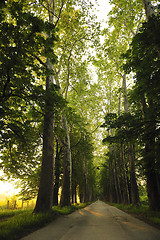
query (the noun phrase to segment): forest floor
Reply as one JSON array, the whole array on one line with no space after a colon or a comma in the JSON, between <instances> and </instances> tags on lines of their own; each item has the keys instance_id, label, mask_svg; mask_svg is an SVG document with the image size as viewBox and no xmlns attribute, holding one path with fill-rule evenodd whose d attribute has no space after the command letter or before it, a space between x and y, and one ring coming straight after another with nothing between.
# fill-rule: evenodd
<instances>
[{"instance_id":1,"label":"forest floor","mask_svg":"<svg viewBox=\"0 0 160 240\"><path fill-rule=\"evenodd\" d=\"M157 228L160 229L160 211L153 211L149 210L149 206L147 205L134 206L130 204L130 205L117 204L113 203L107 203L109 204L120 209L121 210L147 223L152 226Z\"/></svg>"}]
</instances>

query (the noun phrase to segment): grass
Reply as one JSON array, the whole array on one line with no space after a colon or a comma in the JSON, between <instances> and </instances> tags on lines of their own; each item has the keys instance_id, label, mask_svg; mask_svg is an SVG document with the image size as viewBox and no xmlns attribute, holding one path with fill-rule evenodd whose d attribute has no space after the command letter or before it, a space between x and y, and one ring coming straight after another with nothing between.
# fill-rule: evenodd
<instances>
[{"instance_id":1,"label":"grass","mask_svg":"<svg viewBox=\"0 0 160 240\"><path fill-rule=\"evenodd\" d=\"M59 206L55 206L53 207L53 211L54 211L60 214L65 215L69 214L75 211L76 210L81 209L85 207L91 203L82 203L80 204L75 204L70 206L62 207L62 208Z\"/></svg>"},{"instance_id":2,"label":"grass","mask_svg":"<svg viewBox=\"0 0 160 240\"><path fill-rule=\"evenodd\" d=\"M33 209L25 210L0 210L0 240L16 240L44 226L48 223L52 221L57 218L58 215L64 215L69 214L78 209L84 207L88 204L75 204L77 205L72 205L68 207L63 207L57 206L53 207L53 208L52 212L48 213L43 213L35 214L33 213Z\"/></svg>"},{"instance_id":3,"label":"grass","mask_svg":"<svg viewBox=\"0 0 160 240\"><path fill-rule=\"evenodd\" d=\"M131 205L126 205L113 203L109 203L109 204L129 213L134 215L142 220L143 220L149 223L150 224L152 224L159 228L160 228L160 211L152 211L150 210L148 205L146 205L134 206L130 204Z\"/></svg>"}]
</instances>

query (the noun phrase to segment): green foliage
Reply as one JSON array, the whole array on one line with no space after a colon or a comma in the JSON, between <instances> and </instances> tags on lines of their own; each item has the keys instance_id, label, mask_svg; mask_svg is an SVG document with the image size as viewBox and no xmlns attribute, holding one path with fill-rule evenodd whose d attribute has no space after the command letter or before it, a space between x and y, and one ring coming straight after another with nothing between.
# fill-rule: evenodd
<instances>
[{"instance_id":1,"label":"green foliage","mask_svg":"<svg viewBox=\"0 0 160 240\"><path fill-rule=\"evenodd\" d=\"M141 114L143 118L143 122L140 127L142 131L140 136L146 142L148 137L151 139L153 135L157 138L157 143L159 140L159 122L160 114L159 110L160 104L159 98L160 90L160 85L159 81L160 73L159 47L159 33L160 19L159 15L151 18L146 22L143 25L140 29L140 32L134 37L130 48L125 56L126 56L127 61L124 67L128 72L133 71L136 73L135 78L135 85L133 89L132 94L138 99L139 103L143 104L143 110ZM134 102L135 110L137 106L137 102ZM144 101L147 103L144 109Z\"/></svg>"},{"instance_id":2,"label":"green foliage","mask_svg":"<svg viewBox=\"0 0 160 240\"><path fill-rule=\"evenodd\" d=\"M105 121L101 127L107 128L105 129L108 131L114 131L114 135L110 135L107 137L103 139L103 143L107 142L112 143L116 143L133 142L133 143L138 140L139 136L142 132L142 129L144 125L141 115L138 113L133 114L129 113L124 113L123 115L117 116L116 114L110 113L105 116Z\"/></svg>"},{"instance_id":3,"label":"green foliage","mask_svg":"<svg viewBox=\"0 0 160 240\"><path fill-rule=\"evenodd\" d=\"M124 33L122 34L123 38L128 37L126 38L131 37L132 33L137 31L137 27L139 23L143 17L143 4L141 0L134 1L134 0L129 1L129 2L121 0L111 0L110 2L113 7L109 14L109 25L112 26L116 26L115 31L119 32L119 34Z\"/></svg>"},{"instance_id":4,"label":"green foliage","mask_svg":"<svg viewBox=\"0 0 160 240\"><path fill-rule=\"evenodd\" d=\"M128 72L135 71L135 84L129 94L129 100L131 105L131 109L132 113L124 113L117 117L114 113L107 114L105 118L105 123L101 126L106 128L109 132L110 129L114 130L114 135L106 137L102 142L119 143L127 141L134 142L138 140L142 145L146 140L148 138L148 134L153 135L159 139L159 116L160 118L159 109L160 104L159 100L160 86L159 82L160 66L158 50L159 33L158 26L160 26L160 21L159 16L148 19L150 21L144 23L140 29L139 33L134 37L130 48L125 55L126 63L124 66L124 70ZM145 120L143 116L142 103L143 98L146 101ZM146 127L147 129L147 136L146 133Z\"/></svg>"},{"instance_id":5,"label":"green foliage","mask_svg":"<svg viewBox=\"0 0 160 240\"><path fill-rule=\"evenodd\" d=\"M147 95L148 100L151 100L151 98L156 98L155 94L159 92L159 81L158 83L159 75L159 66L160 66L158 50L159 48L158 41L159 43L159 34L160 18L159 16L150 18L148 22L144 23L142 27L140 28L140 32L134 37L130 48L125 56L127 57L127 62L125 65L124 69L128 71L128 72L132 71L136 72L135 80L136 86L135 86L138 91L139 89L139 94L143 94L146 93Z\"/></svg>"},{"instance_id":6,"label":"green foliage","mask_svg":"<svg viewBox=\"0 0 160 240\"><path fill-rule=\"evenodd\" d=\"M0 42L1 46L0 53L0 136L1 161L0 166L9 178L16 178L23 179L22 189L23 195L26 198L35 196L39 179L40 166L41 162L42 138L43 127L42 125L44 112L47 111L51 114L55 113L58 115L59 111L67 104L60 95L58 87L53 84L47 92L44 86L44 82L49 75L54 72L48 69L45 60L49 57L51 62L55 63L57 58L53 51L53 48L57 39L54 25L39 17L37 13L30 8L30 4L26 7L27 1L6 1L2 6L2 10L0 30ZM48 109L46 109L46 101L48 104ZM46 38L48 34L50 37Z\"/></svg>"}]
</instances>

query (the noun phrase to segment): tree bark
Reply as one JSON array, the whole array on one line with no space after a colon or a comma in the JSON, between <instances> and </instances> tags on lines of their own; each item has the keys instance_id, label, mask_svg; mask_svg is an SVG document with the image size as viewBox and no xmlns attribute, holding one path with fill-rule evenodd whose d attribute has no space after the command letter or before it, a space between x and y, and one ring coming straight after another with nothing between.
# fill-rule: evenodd
<instances>
[{"instance_id":1,"label":"tree bark","mask_svg":"<svg viewBox=\"0 0 160 240\"><path fill-rule=\"evenodd\" d=\"M132 144L130 143L128 143L128 159L130 167L130 183L129 187L130 189L129 193L132 204L138 204L139 202L139 195L137 183L136 179L135 168L135 161L134 148ZM123 77L123 84L122 82L123 89L124 107L124 112L127 113L128 113L128 104L127 89L126 78L126 74L124 74Z\"/></svg>"},{"instance_id":2,"label":"tree bark","mask_svg":"<svg viewBox=\"0 0 160 240\"><path fill-rule=\"evenodd\" d=\"M120 187L119 170L118 172L117 161L116 151L116 147L114 144L114 161L115 175L115 183L116 189L117 199L117 203L122 203L122 195Z\"/></svg>"},{"instance_id":3,"label":"tree bark","mask_svg":"<svg viewBox=\"0 0 160 240\"><path fill-rule=\"evenodd\" d=\"M148 19L148 18L154 15L155 15L154 8L152 4L151 5L151 0L142 0L144 7L147 21Z\"/></svg>"},{"instance_id":4,"label":"tree bark","mask_svg":"<svg viewBox=\"0 0 160 240\"><path fill-rule=\"evenodd\" d=\"M55 179L54 190L53 201L53 205L58 205L58 197L60 182L60 168L61 164L60 162L61 158L60 160L60 155L62 151L62 147L61 146L59 150L59 145L57 140L56 142L56 150L55 165Z\"/></svg>"},{"instance_id":5,"label":"tree bark","mask_svg":"<svg viewBox=\"0 0 160 240\"><path fill-rule=\"evenodd\" d=\"M64 154L63 161L63 176L62 187L61 200L60 202L61 206L69 206L71 203L71 195L72 191L71 190L72 186L71 182L72 174L72 161L71 157L70 138L68 126L68 123L66 117L65 108L62 112L62 121L63 127L65 134L63 150ZM64 90L64 97L67 101L67 96L69 84L70 72L70 62L71 52L68 58L67 71L67 84L65 89ZM60 71L60 69L57 73L55 70L55 79L57 84L60 88L61 90L60 84L58 79L58 75ZM62 96L63 96L63 94L60 89L60 91Z\"/></svg>"},{"instance_id":6,"label":"tree bark","mask_svg":"<svg viewBox=\"0 0 160 240\"><path fill-rule=\"evenodd\" d=\"M139 194L137 182L136 178L135 169L135 148L133 144L132 146L129 142L129 150L130 166L130 177L131 193L131 203L134 205L138 205L140 203Z\"/></svg>"},{"instance_id":7,"label":"tree bark","mask_svg":"<svg viewBox=\"0 0 160 240\"><path fill-rule=\"evenodd\" d=\"M88 202L88 186L87 173L87 169L85 155L83 159L83 163L84 177L84 186L83 201L84 203Z\"/></svg>"},{"instance_id":8,"label":"tree bark","mask_svg":"<svg viewBox=\"0 0 160 240\"><path fill-rule=\"evenodd\" d=\"M72 167L71 156L70 139L69 132L67 122L64 111L63 110L62 116L63 128L65 131L64 148L64 152L63 169L63 174L62 189L61 202L61 206L68 206L70 205L71 191L71 185Z\"/></svg>"},{"instance_id":9,"label":"tree bark","mask_svg":"<svg viewBox=\"0 0 160 240\"><path fill-rule=\"evenodd\" d=\"M122 77L123 81L122 83L123 91L124 106L124 112L127 113L128 113L128 101L127 92L126 79L126 75L125 73Z\"/></svg>"},{"instance_id":10,"label":"tree bark","mask_svg":"<svg viewBox=\"0 0 160 240\"><path fill-rule=\"evenodd\" d=\"M74 185L72 187L72 204L77 203L77 194L76 187L78 186Z\"/></svg>"},{"instance_id":11,"label":"tree bark","mask_svg":"<svg viewBox=\"0 0 160 240\"><path fill-rule=\"evenodd\" d=\"M34 212L46 212L51 210L53 201L53 192L54 176L53 172L54 172L54 123L54 110L50 101L47 97L49 94L51 86L53 83L53 75L51 75L46 77L46 91L45 112L44 116L43 133L43 145L42 162L40 180L40 184L39 188L38 195ZM53 65L50 60L49 57L46 62L46 65L49 70L53 70ZM49 4L49 8L54 12L54 0L50 0ZM49 21L52 25L53 23L53 15L52 13L51 15L49 11ZM48 38L50 37L49 35Z\"/></svg>"},{"instance_id":12,"label":"tree bark","mask_svg":"<svg viewBox=\"0 0 160 240\"><path fill-rule=\"evenodd\" d=\"M129 200L128 185L126 173L125 159L124 152L124 146L122 143L120 149L121 166L121 178L122 194L122 200L123 204L129 204Z\"/></svg>"},{"instance_id":13,"label":"tree bark","mask_svg":"<svg viewBox=\"0 0 160 240\"><path fill-rule=\"evenodd\" d=\"M54 117L53 112L51 115L46 109L46 112L44 118L43 137L43 148L42 163L40 179L40 183L38 195L36 205L34 211L35 212L45 212L50 211L52 207L53 197L53 186L54 178L53 174L54 162L54 130L53 125ZM49 103L46 102L46 107L47 109Z\"/></svg>"}]
</instances>

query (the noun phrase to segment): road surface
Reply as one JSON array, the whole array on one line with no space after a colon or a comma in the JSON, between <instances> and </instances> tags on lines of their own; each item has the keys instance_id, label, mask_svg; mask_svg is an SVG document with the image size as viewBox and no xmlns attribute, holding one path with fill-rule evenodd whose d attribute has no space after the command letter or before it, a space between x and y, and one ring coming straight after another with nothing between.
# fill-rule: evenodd
<instances>
[{"instance_id":1,"label":"road surface","mask_svg":"<svg viewBox=\"0 0 160 240\"><path fill-rule=\"evenodd\" d=\"M131 216L116 208L106 204L100 201L98 201L85 208L77 211L69 215L65 216L61 216L47 226L21 239L22 240L160 240L160 230L157 229Z\"/></svg>"}]
</instances>

